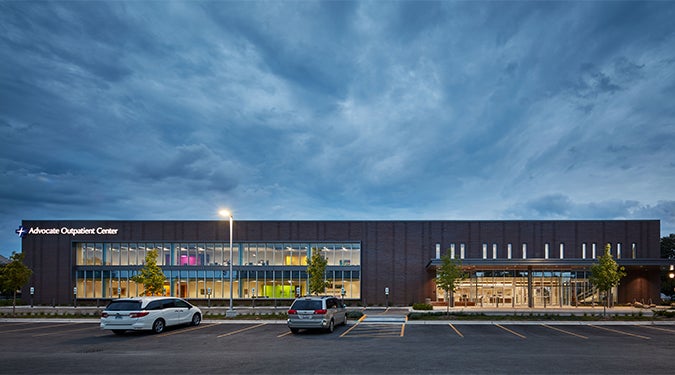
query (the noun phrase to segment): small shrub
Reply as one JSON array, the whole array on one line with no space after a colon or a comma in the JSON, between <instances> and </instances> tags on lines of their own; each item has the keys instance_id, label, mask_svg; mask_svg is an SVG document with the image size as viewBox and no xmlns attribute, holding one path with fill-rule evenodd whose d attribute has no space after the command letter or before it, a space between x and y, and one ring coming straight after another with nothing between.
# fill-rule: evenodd
<instances>
[{"instance_id":1,"label":"small shrub","mask_svg":"<svg viewBox=\"0 0 675 375\"><path fill-rule=\"evenodd\" d=\"M433 306L431 304L421 303L416 303L412 305L413 310L433 310Z\"/></svg>"},{"instance_id":2,"label":"small shrub","mask_svg":"<svg viewBox=\"0 0 675 375\"><path fill-rule=\"evenodd\" d=\"M364 315L362 311L348 311L346 314L347 318L350 319L356 320L360 319Z\"/></svg>"},{"instance_id":3,"label":"small shrub","mask_svg":"<svg viewBox=\"0 0 675 375\"><path fill-rule=\"evenodd\" d=\"M653 310L654 316L658 316L668 318L675 318L675 311L669 310Z\"/></svg>"},{"instance_id":4,"label":"small shrub","mask_svg":"<svg viewBox=\"0 0 675 375\"><path fill-rule=\"evenodd\" d=\"M412 312L408 314L408 319L411 320L435 320L439 318L445 318L444 312L436 312L426 313L416 312Z\"/></svg>"}]
</instances>

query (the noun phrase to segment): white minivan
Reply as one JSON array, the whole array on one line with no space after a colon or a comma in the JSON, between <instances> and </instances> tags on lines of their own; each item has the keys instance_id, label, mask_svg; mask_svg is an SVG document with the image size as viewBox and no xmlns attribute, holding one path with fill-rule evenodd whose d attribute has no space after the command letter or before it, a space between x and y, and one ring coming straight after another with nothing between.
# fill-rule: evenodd
<instances>
[{"instance_id":1,"label":"white minivan","mask_svg":"<svg viewBox=\"0 0 675 375\"><path fill-rule=\"evenodd\" d=\"M183 324L199 325L203 314L199 308L182 299L173 297L138 297L117 299L110 302L101 314L100 328L111 330L116 334L122 334L128 330L150 330L156 333L162 333L167 326Z\"/></svg>"}]
</instances>

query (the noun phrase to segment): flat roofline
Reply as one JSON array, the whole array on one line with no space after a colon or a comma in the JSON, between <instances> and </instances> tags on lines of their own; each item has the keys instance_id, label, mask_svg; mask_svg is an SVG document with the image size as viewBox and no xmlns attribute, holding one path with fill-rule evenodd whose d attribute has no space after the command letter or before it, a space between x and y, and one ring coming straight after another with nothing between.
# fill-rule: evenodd
<instances>
[{"instance_id":1,"label":"flat roofline","mask_svg":"<svg viewBox=\"0 0 675 375\"><path fill-rule=\"evenodd\" d=\"M551 267L558 268L562 267L577 268L587 268L596 263L596 259L542 259L538 258L532 259L482 259L468 258L461 261L462 266L467 268L484 267L520 268L524 268L532 266L541 267ZM675 259L657 258L650 258L634 259L615 259L616 263L622 266L667 266L675 263ZM441 259L431 259L426 266L427 269L434 269L441 265Z\"/></svg>"},{"instance_id":2,"label":"flat roofline","mask_svg":"<svg viewBox=\"0 0 675 375\"><path fill-rule=\"evenodd\" d=\"M647 221L660 222L660 219L653 218L631 219L544 219L470 219L365 219L341 219L337 220L307 219L236 219L235 215L235 221L248 222L318 222L345 223L364 222L375 223L379 222L416 223L518 223L552 223L559 222L563 223L586 222L643 222ZM147 222L151 223L166 222L218 222L229 220L225 218L185 219L150 219L146 220L142 219L105 219L21 219L22 222L104 222L108 223L117 222Z\"/></svg>"}]
</instances>

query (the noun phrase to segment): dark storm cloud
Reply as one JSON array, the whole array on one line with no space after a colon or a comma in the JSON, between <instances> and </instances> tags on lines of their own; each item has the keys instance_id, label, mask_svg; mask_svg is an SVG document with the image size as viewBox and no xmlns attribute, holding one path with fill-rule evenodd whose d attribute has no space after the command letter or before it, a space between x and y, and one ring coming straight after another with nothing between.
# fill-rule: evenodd
<instances>
[{"instance_id":1,"label":"dark storm cloud","mask_svg":"<svg viewBox=\"0 0 675 375\"><path fill-rule=\"evenodd\" d=\"M537 197L510 208L509 213L515 217L537 217L545 219L565 219L569 218L582 219L595 219L599 218L614 219L639 219L658 218L662 220L662 233L675 233L675 201L658 201L653 204L644 204L637 201L627 200L608 200L593 202L576 202L566 195L558 193Z\"/></svg>"},{"instance_id":2,"label":"dark storm cloud","mask_svg":"<svg viewBox=\"0 0 675 375\"><path fill-rule=\"evenodd\" d=\"M615 219L622 219L635 217L636 210L645 210L638 201L627 201L613 200L585 203L574 202L571 198L563 194L551 194L532 199L525 202L521 205L513 208L513 215L528 217L526 216L545 218L550 219L571 218L587 219L599 217Z\"/></svg>"},{"instance_id":3,"label":"dark storm cloud","mask_svg":"<svg viewBox=\"0 0 675 375\"><path fill-rule=\"evenodd\" d=\"M289 7L286 3L266 2L259 2L252 4L236 4L232 7L224 7L219 3L208 3L202 4L210 19L225 33L237 37L239 42L251 45L260 55L261 68L268 70L276 76L287 81L298 94L313 102L325 95L332 97L345 95L345 83L349 82L345 73L350 67L352 57L351 53L354 35L350 32L348 24L357 3L347 2L324 2L301 7ZM251 22L250 15L252 11L259 17L258 22ZM284 23L278 23L279 19L285 19Z\"/></svg>"},{"instance_id":4,"label":"dark storm cloud","mask_svg":"<svg viewBox=\"0 0 675 375\"><path fill-rule=\"evenodd\" d=\"M675 227L673 211L675 109L671 103L674 90L675 5L662 2L301 2L2 2L0 6L0 222L5 228L0 250L7 254L17 246L12 231L22 218L213 219L219 206L229 206L242 219L339 219L660 218L664 232Z\"/></svg>"},{"instance_id":5,"label":"dark storm cloud","mask_svg":"<svg viewBox=\"0 0 675 375\"><path fill-rule=\"evenodd\" d=\"M188 146L176 146L176 153L160 154L155 158L146 160L137 166L136 176L139 181L148 180L171 182L181 181L192 186L202 186L202 189L214 189L224 191L232 190L237 184L234 176L238 174L234 167L222 159L205 145L190 145Z\"/></svg>"}]
</instances>

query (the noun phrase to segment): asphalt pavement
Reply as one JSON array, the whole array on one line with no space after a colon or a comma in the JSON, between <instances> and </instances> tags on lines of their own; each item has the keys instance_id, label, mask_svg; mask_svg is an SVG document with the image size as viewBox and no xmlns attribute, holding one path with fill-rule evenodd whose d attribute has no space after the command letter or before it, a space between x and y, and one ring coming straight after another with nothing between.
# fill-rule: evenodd
<instances>
[{"instance_id":1,"label":"asphalt pavement","mask_svg":"<svg viewBox=\"0 0 675 375\"><path fill-rule=\"evenodd\" d=\"M675 327L631 324L609 326L592 322L576 325L542 322L465 322L461 325L446 321L426 324L350 321L349 325L337 327L333 334L306 330L294 335L279 321L204 321L197 327L171 327L161 334L130 332L122 336L100 330L96 320L91 319L80 322L37 321L30 319L0 322L0 373L15 374L164 374L168 373L231 374L444 374L452 373L471 374L615 374L620 373L663 374L672 372L671 358L675 348ZM385 310L380 317L396 317L392 310Z\"/></svg>"}]
</instances>

